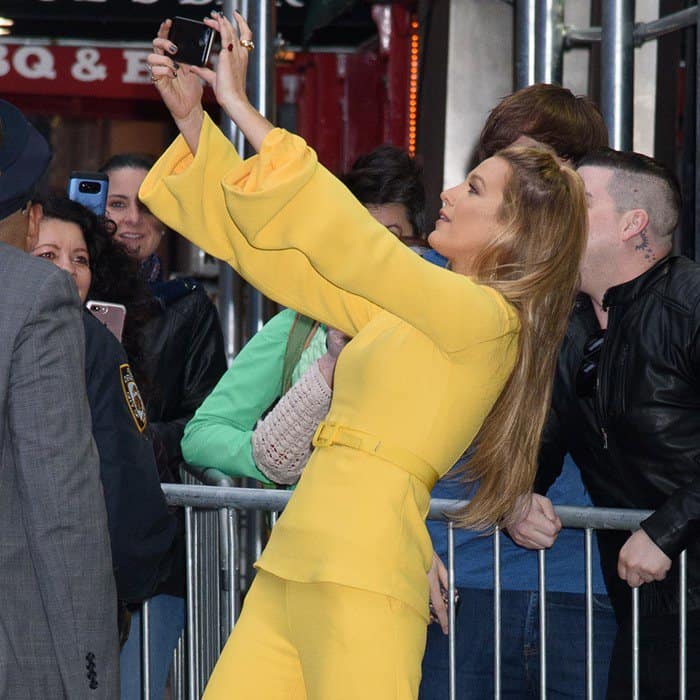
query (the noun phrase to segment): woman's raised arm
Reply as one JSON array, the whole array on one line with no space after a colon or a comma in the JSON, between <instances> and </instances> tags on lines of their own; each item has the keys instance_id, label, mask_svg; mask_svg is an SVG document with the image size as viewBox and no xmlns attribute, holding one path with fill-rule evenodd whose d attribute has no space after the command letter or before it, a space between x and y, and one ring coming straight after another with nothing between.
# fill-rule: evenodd
<instances>
[{"instance_id":1,"label":"woman's raised arm","mask_svg":"<svg viewBox=\"0 0 700 700\"><path fill-rule=\"evenodd\" d=\"M246 78L249 54L253 49L253 33L245 20L239 13L234 11L235 19L238 26L238 32L229 20L220 12L212 11L210 18L205 18L204 22L220 34L221 48L215 72L206 68L195 67L191 69L212 87L218 103L241 131L255 151L259 151L265 136L273 129L273 125L250 104L246 92Z\"/></svg>"},{"instance_id":2,"label":"woman's raised arm","mask_svg":"<svg viewBox=\"0 0 700 700\"><path fill-rule=\"evenodd\" d=\"M207 145L204 153L196 154L199 138L182 133L195 157L188 178L166 177L164 184L158 179L183 171L182 153L170 155L170 166L163 167L163 159L142 186L141 195L158 217L211 253L227 261L261 291L276 300L353 336L382 307L427 334L446 353L460 352L471 345L514 332L518 325L515 313L498 293L453 273L435 268L404 247L365 210L319 163L303 141L276 129L249 104L244 91L249 42L253 34L243 18L236 13L241 39L227 19L215 12L205 22L221 34L222 47L216 71L203 68L189 68L213 87L218 101L260 154L246 163L227 158L217 168L212 165L223 151L233 151L232 145L215 145L217 137L206 120L202 129ZM165 69L153 66L154 77L158 69L158 86L174 117L190 127L199 113L183 108L178 75L160 75ZM161 37L153 43L165 52L168 48Z\"/></svg>"}]
</instances>

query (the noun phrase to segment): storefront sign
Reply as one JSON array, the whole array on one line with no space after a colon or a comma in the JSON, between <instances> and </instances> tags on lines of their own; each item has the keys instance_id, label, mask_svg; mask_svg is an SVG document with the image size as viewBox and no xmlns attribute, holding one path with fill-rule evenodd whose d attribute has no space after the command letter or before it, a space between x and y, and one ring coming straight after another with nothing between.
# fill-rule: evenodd
<instances>
[{"instance_id":1,"label":"storefront sign","mask_svg":"<svg viewBox=\"0 0 700 700\"><path fill-rule=\"evenodd\" d=\"M146 65L149 49L129 48L105 48L22 44L0 43L0 94L20 94L53 95L105 98L146 99L160 99L151 81Z\"/></svg>"}]
</instances>

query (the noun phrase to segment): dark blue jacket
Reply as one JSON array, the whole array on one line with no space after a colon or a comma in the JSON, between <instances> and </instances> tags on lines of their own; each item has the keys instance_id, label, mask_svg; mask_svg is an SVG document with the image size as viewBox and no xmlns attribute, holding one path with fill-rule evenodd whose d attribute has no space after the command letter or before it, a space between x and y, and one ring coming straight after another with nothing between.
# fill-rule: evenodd
<instances>
[{"instance_id":1,"label":"dark blue jacket","mask_svg":"<svg viewBox=\"0 0 700 700\"><path fill-rule=\"evenodd\" d=\"M89 313L83 313L86 342L86 384L92 419L92 433L99 452L100 471L107 511L114 571L119 599L135 604L151 596L156 587L170 572L173 542L176 530L176 519L169 513L161 488L151 442L148 436L145 409L122 346L112 334Z\"/></svg>"}]
</instances>

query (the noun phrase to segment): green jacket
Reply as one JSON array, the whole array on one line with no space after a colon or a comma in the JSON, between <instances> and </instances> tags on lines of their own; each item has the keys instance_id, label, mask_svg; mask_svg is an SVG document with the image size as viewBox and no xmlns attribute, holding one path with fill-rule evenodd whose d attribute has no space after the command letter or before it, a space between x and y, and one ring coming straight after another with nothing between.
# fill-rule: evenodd
<instances>
[{"instance_id":1,"label":"green jacket","mask_svg":"<svg viewBox=\"0 0 700 700\"><path fill-rule=\"evenodd\" d=\"M257 469L252 456L251 437L257 422L281 395L283 366L288 337L295 317L295 311L285 309L274 317L244 346L212 392L200 406L186 427L181 444L183 456L188 463L201 468L213 468L234 477L250 477L269 485L271 481ZM302 355L293 375L294 382L311 363L325 353L325 330L321 327L315 334L309 346Z\"/></svg>"}]
</instances>

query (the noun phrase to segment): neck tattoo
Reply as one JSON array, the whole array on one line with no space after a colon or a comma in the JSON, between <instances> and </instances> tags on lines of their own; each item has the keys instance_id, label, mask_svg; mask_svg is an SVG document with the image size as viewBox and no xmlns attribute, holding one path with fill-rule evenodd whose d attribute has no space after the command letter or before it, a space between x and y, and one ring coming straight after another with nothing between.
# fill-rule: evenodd
<instances>
[{"instance_id":1,"label":"neck tattoo","mask_svg":"<svg viewBox=\"0 0 700 700\"><path fill-rule=\"evenodd\" d=\"M645 260L649 262L655 262L657 259L657 257L650 245L649 239L649 235L646 231L642 231L639 235L641 240L642 241L635 246L635 251L639 251L643 253Z\"/></svg>"}]
</instances>

